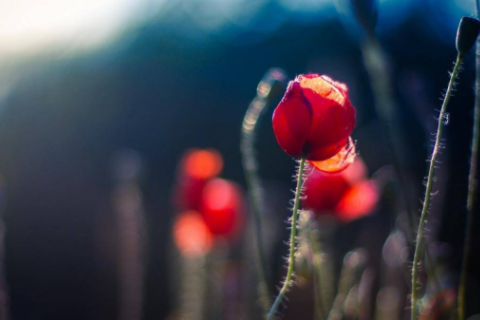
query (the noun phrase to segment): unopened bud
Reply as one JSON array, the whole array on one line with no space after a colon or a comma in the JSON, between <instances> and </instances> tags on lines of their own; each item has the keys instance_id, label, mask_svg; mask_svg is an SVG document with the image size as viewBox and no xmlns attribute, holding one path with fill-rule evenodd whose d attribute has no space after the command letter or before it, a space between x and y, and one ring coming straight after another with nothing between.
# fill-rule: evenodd
<instances>
[{"instance_id":1,"label":"unopened bud","mask_svg":"<svg viewBox=\"0 0 480 320\"><path fill-rule=\"evenodd\" d=\"M479 34L480 30L480 21L474 18L468 17L462 17L460 21L459 26L457 32L456 43L456 47L459 55L464 55L470 51L475 43Z\"/></svg>"}]
</instances>

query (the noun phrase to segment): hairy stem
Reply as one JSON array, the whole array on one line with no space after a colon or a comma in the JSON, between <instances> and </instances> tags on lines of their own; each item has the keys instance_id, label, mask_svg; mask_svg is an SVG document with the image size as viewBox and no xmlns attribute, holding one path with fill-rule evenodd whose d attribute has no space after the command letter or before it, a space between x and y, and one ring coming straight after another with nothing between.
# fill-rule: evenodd
<instances>
[{"instance_id":1,"label":"hairy stem","mask_svg":"<svg viewBox=\"0 0 480 320\"><path fill-rule=\"evenodd\" d=\"M418 227L412 273L412 298L411 319L413 320L417 319L419 299L419 293L417 289L417 285L419 273L421 257L423 252L424 232L426 220L430 204L433 185L434 181L435 167L440 147L443 131L445 127L444 117L453 89L455 80L459 71L463 58L463 56L459 54L455 63L441 109L438 120L438 127L433 152L430 161L429 169L426 186L425 196L421 213L420 222Z\"/></svg>"},{"instance_id":2,"label":"hairy stem","mask_svg":"<svg viewBox=\"0 0 480 320\"><path fill-rule=\"evenodd\" d=\"M480 40L477 38L476 57L476 74L475 97L473 133L471 148L470 169L468 181L467 212L464 243L462 263L460 279L458 291L458 319L462 320L466 319L466 309L465 305L468 263L470 254L470 246L472 235L473 220L474 216L473 215L475 204L475 198L477 186L477 172L480 137ZM480 17L480 0L476 0L476 13L477 17Z\"/></svg>"},{"instance_id":3,"label":"hairy stem","mask_svg":"<svg viewBox=\"0 0 480 320\"><path fill-rule=\"evenodd\" d=\"M295 265L296 238L297 234L297 222L300 199L302 192L303 178L303 174L305 166L305 158L301 158L298 171L297 179L297 183L294 203L291 222L290 249L288 261L288 265L287 274L284 282L282 287L271 308L267 316L267 320L271 320L275 315L280 303L282 300L291 284L293 276Z\"/></svg>"}]
</instances>

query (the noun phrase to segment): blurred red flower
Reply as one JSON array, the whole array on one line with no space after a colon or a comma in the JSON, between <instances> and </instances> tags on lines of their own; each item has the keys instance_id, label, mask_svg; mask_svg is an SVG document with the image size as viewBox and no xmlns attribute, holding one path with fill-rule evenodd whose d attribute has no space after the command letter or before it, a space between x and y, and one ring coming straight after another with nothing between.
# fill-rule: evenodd
<instances>
[{"instance_id":1,"label":"blurred red flower","mask_svg":"<svg viewBox=\"0 0 480 320\"><path fill-rule=\"evenodd\" d=\"M355 155L355 147L350 137L355 125L355 110L348 99L347 88L344 84L336 82L326 76L321 76L317 74L308 74L296 77L294 81L290 82L284 97L275 110L273 116L273 128L277 141L283 150L289 155L297 158L304 157L320 170L331 172L340 171L346 167L352 162Z\"/></svg>"},{"instance_id":2,"label":"blurred red flower","mask_svg":"<svg viewBox=\"0 0 480 320\"><path fill-rule=\"evenodd\" d=\"M176 188L174 194L174 201L177 208L181 210L199 210L203 189L209 180L218 176L223 167L223 160L221 154L212 149L192 149L187 151L186 151L182 158L179 168Z\"/></svg>"},{"instance_id":3,"label":"blurred red flower","mask_svg":"<svg viewBox=\"0 0 480 320\"><path fill-rule=\"evenodd\" d=\"M305 197L303 204L305 208L314 212L317 216L322 215L329 215L334 216L339 220L343 222L348 222L370 214L377 204L379 196L377 186L373 180L367 180L366 175L366 166L358 156L354 163L343 171L336 173L327 173L317 170L312 170L306 179L305 184Z\"/></svg>"},{"instance_id":4,"label":"blurred red flower","mask_svg":"<svg viewBox=\"0 0 480 320\"><path fill-rule=\"evenodd\" d=\"M239 186L232 182L224 179L216 178L208 182L203 190L202 197L201 207L200 211L209 230L215 236L223 236L227 238L232 238L238 234L239 228L242 223L243 197Z\"/></svg>"},{"instance_id":5,"label":"blurred red flower","mask_svg":"<svg viewBox=\"0 0 480 320\"><path fill-rule=\"evenodd\" d=\"M221 155L217 151L210 149L192 149L185 152L180 163L177 175L177 184L174 191L174 198L176 209L181 212L189 212L189 225L192 236L194 242L198 237L198 233L203 234L202 225L193 219L191 213L195 211L202 221L203 225L207 230L213 239L219 236L231 239L237 234L242 223L243 197L240 187L234 183L223 179L218 178L223 166L223 161ZM188 244L188 232L183 234L183 244ZM195 233L193 228L200 228ZM176 242L181 241L176 238Z\"/></svg>"},{"instance_id":6,"label":"blurred red flower","mask_svg":"<svg viewBox=\"0 0 480 320\"><path fill-rule=\"evenodd\" d=\"M456 296L456 291L452 289L444 289L428 299L427 300L421 313L419 316L419 320L430 320L451 319L455 311L454 306L455 308Z\"/></svg>"},{"instance_id":7,"label":"blurred red flower","mask_svg":"<svg viewBox=\"0 0 480 320\"><path fill-rule=\"evenodd\" d=\"M174 224L173 233L174 241L179 250L186 256L191 257L195 257L205 255L212 248L213 238L201 215L195 211L185 211L178 216Z\"/></svg>"}]
</instances>

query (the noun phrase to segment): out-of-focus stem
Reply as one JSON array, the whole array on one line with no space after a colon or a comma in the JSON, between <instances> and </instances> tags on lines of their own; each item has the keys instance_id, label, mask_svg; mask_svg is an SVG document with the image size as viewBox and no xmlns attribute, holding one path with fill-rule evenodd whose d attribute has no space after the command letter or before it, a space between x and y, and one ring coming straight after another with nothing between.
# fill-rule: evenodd
<instances>
[{"instance_id":1,"label":"out-of-focus stem","mask_svg":"<svg viewBox=\"0 0 480 320\"><path fill-rule=\"evenodd\" d=\"M138 179L141 168L141 160L139 156L135 151L129 150L124 150L119 154L116 165L116 176L118 183L115 191L114 206L118 225L119 239L119 293L120 297L119 310L119 320L133 320L142 319L144 263L145 259L144 248L144 237L146 230L144 218L143 203Z\"/></svg>"},{"instance_id":2,"label":"out-of-focus stem","mask_svg":"<svg viewBox=\"0 0 480 320\"><path fill-rule=\"evenodd\" d=\"M258 173L258 165L254 146L255 134L255 130L260 116L268 104L280 90L274 90L273 86L279 82L284 82L286 78L284 72L280 69L275 68L269 70L258 85L257 95L250 104L243 121L240 148L241 148L242 160L254 220L254 226L257 246L259 278L259 293L262 307L265 315L268 311L270 306L270 297L267 278L265 250L263 240L261 217L261 213L264 212L263 191Z\"/></svg>"},{"instance_id":3,"label":"out-of-focus stem","mask_svg":"<svg viewBox=\"0 0 480 320\"><path fill-rule=\"evenodd\" d=\"M417 233L417 237L413 263L412 278L412 298L411 319L413 320L417 319L418 311L419 296L417 288L417 284L419 271L419 265L423 251L424 234L423 233L430 204L432 190L434 181L435 167L440 147L443 131L445 126L444 117L453 89L455 80L459 71L463 58L463 56L459 54L455 63L441 109L438 120L438 125L434 148L431 156L424 201Z\"/></svg>"},{"instance_id":4,"label":"out-of-focus stem","mask_svg":"<svg viewBox=\"0 0 480 320\"><path fill-rule=\"evenodd\" d=\"M363 57L365 66L369 75L373 91L374 91L375 105L377 113L380 118L394 168L404 199L407 215L407 220L409 227L409 238L412 243L415 236L414 232L417 228L416 220L417 216L413 210L408 195L408 188L404 173L401 166L399 154L399 149L393 138L398 130L395 127L395 114L396 104L393 95L393 89L384 52L372 33L366 39L362 46ZM436 275L433 261L427 249L426 254L427 269L426 270L429 277L438 288L441 288Z\"/></svg>"},{"instance_id":5,"label":"out-of-focus stem","mask_svg":"<svg viewBox=\"0 0 480 320\"><path fill-rule=\"evenodd\" d=\"M313 270L314 300L314 320L324 320L324 313L326 309L326 303L324 295L322 291L322 285L321 272L323 271L322 260L321 252L319 242L318 229L311 216L309 215L307 223L305 227L305 231L307 234L308 247L309 247L311 254L310 260L311 260Z\"/></svg>"},{"instance_id":6,"label":"out-of-focus stem","mask_svg":"<svg viewBox=\"0 0 480 320\"><path fill-rule=\"evenodd\" d=\"M475 204L475 198L477 187L477 172L480 137L480 40L477 38L476 57L476 74L475 97L473 133L471 148L470 169L468 181L467 212L466 222L464 243L462 263L460 279L458 291L458 319L462 320L466 319L465 312L466 285L468 264L470 252L470 246L472 235L473 219L473 215ZM476 0L476 12L477 18L480 17L480 0Z\"/></svg>"},{"instance_id":7,"label":"out-of-focus stem","mask_svg":"<svg viewBox=\"0 0 480 320\"><path fill-rule=\"evenodd\" d=\"M297 234L297 225L298 211L300 202L300 198L302 193L303 175L306 160L303 157L300 161L297 178L297 183L294 202L291 224L290 249L288 261L288 265L287 274L284 282L282 287L271 308L267 316L267 320L271 320L275 315L279 305L289 288L291 284L295 265L296 238Z\"/></svg>"},{"instance_id":8,"label":"out-of-focus stem","mask_svg":"<svg viewBox=\"0 0 480 320\"><path fill-rule=\"evenodd\" d=\"M365 257L362 251L357 250L347 254L345 257L341 273L339 282L338 291L327 319L330 320L341 320L343 313L343 307L348 294L354 286L357 279L357 275L359 268L363 268L365 264Z\"/></svg>"}]
</instances>

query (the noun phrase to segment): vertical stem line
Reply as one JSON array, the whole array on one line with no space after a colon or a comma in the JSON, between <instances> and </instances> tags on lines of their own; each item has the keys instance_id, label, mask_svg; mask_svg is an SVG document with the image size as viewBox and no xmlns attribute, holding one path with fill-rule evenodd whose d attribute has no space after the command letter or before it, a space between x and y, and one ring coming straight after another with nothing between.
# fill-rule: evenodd
<instances>
[{"instance_id":1,"label":"vertical stem line","mask_svg":"<svg viewBox=\"0 0 480 320\"><path fill-rule=\"evenodd\" d=\"M254 146L256 128L260 117L268 104L280 92L277 90L279 84L283 84L286 77L283 71L277 68L271 68L265 75L260 82L257 89L257 94L250 104L243 120L241 134L240 148L242 159L242 164L247 185L248 194L251 204L253 219L253 223L256 245L259 279L258 289L260 298L260 303L265 316L268 312L271 304L267 276L267 266L265 250L263 238L261 214L265 209L263 189L261 183L258 173L259 169Z\"/></svg>"},{"instance_id":2,"label":"vertical stem line","mask_svg":"<svg viewBox=\"0 0 480 320\"><path fill-rule=\"evenodd\" d=\"M455 80L460 68L463 58L463 56L459 54L457 57L453 71L452 71L446 94L439 115L437 132L433 152L430 161L429 171L426 186L425 196L421 213L420 222L418 227L412 272L412 300L411 319L413 320L417 319L419 298L418 294L417 285L419 273L419 265L423 251L424 233L425 224L430 204L431 196L434 180L435 167L440 147L442 134L445 126L444 119L445 112L453 90Z\"/></svg>"},{"instance_id":3,"label":"vertical stem line","mask_svg":"<svg viewBox=\"0 0 480 320\"><path fill-rule=\"evenodd\" d=\"M471 148L470 169L468 181L467 210L463 254L461 272L458 291L458 319L462 320L466 319L466 300L467 271L470 252L470 247L472 235L473 219L473 215L475 204L475 199L477 184L477 180L476 182L480 136L480 40L477 38L476 57L476 74L475 97L473 133ZM476 14L478 18L480 15L480 1L476 0Z\"/></svg>"},{"instance_id":4,"label":"vertical stem line","mask_svg":"<svg viewBox=\"0 0 480 320\"><path fill-rule=\"evenodd\" d=\"M310 216L307 225L306 229L310 252L311 252L311 260L313 271L313 283L314 287L313 291L314 295L314 320L324 320L324 315L326 308L325 298L322 292L322 286L323 284L320 276L323 271L321 251L319 243L320 239L318 233L319 233L317 225L312 221L313 217Z\"/></svg>"},{"instance_id":5,"label":"vertical stem line","mask_svg":"<svg viewBox=\"0 0 480 320\"><path fill-rule=\"evenodd\" d=\"M271 320L275 315L279 305L286 293L291 284L295 265L296 238L297 234L297 222L300 199L302 192L303 178L303 174L305 166L305 158L301 158L298 171L297 179L297 183L291 223L290 248L287 273L285 280L282 287L271 308L267 316L267 320Z\"/></svg>"},{"instance_id":6,"label":"vertical stem line","mask_svg":"<svg viewBox=\"0 0 480 320\"><path fill-rule=\"evenodd\" d=\"M245 116L242 128L242 135L240 147L242 156L242 162L247 185L248 192L251 203L253 219L254 230L257 246L259 281L258 288L260 299L260 303L262 307L264 314L268 312L270 304L266 267L266 260L263 239L262 225L260 213L263 207L263 196L258 174L258 166L255 158L255 154L253 145L254 135L254 129L261 114L266 105L266 100L256 97L250 105Z\"/></svg>"}]
</instances>

